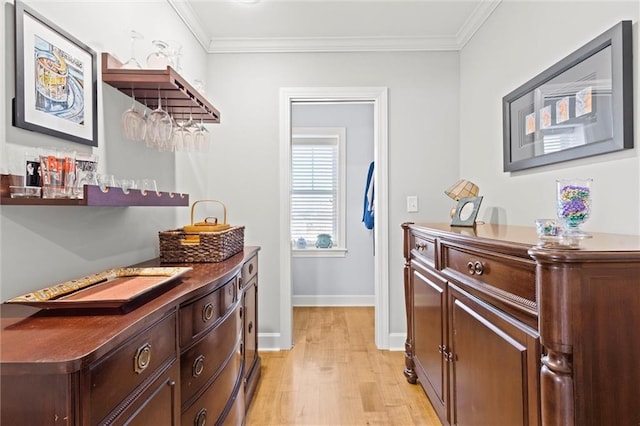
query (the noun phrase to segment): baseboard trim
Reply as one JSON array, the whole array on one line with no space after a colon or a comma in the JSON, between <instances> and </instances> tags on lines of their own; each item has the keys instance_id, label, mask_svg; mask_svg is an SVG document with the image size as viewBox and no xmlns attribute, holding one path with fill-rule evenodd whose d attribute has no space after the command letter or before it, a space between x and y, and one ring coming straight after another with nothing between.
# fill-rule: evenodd
<instances>
[{"instance_id":1,"label":"baseboard trim","mask_svg":"<svg viewBox=\"0 0 640 426\"><path fill-rule=\"evenodd\" d=\"M283 349L280 342L280 333L258 333L258 343L259 351L270 352L275 352L283 350L287 350L290 348ZM389 341L390 345L388 351L404 351L405 347L406 333L393 333L389 335Z\"/></svg>"},{"instance_id":2,"label":"baseboard trim","mask_svg":"<svg viewBox=\"0 0 640 426\"><path fill-rule=\"evenodd\" d=\"M375 297L372 295L313 295L309 296L305 295L294 295L292 298L292 305L300 307L336 307L355 306L359 307L364 306L375 306Z\"/></svg>"}]
</instances>

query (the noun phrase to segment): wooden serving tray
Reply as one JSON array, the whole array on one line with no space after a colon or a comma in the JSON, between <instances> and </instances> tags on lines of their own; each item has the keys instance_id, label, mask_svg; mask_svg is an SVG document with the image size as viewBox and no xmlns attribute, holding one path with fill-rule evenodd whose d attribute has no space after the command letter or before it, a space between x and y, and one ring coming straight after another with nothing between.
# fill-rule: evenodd
<instances>
[{"instance_id":1,"label":"wooden serving tray","mask_svg":"<svg viewBox=\"0 0 640 426\"><path fill-rule=\"evenodd\" d=\"M164 286L192 269L191 267L147 267L145 268L117 268L65 282L14 298L4 302L28 305L44 309L52 309L79 310L78 314L87 309L93 310L127 312L164 289Z\"/></svg>"}]
</instances>

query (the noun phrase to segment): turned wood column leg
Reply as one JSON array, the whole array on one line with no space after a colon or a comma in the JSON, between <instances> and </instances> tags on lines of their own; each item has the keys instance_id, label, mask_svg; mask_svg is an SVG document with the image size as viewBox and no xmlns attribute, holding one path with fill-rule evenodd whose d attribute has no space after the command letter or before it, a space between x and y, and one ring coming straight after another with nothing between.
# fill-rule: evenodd
<instances>
[{"instance_id":1,"label":"turned wood column leg","mask_svg":"<svg viewBox=\"0 0 640 426\"><path fill-rule=\"evenodd\" d=\"M572 368L570 360L570 355L552 351L548 351L547 355L542 357L542 364L540 377L541 381L541 412L542 424L545 426L566 426L574 424L574 406L573 402L574 394L573 387Z\"/></svg>"},{"instance_id":2,"label":"turned wood column leg","mask_svg":"<svg viewBox=\"0 0 640 426\"><path fill-rule=\"evenodd\" d=\"M413 359L414 352L413 345L414 345L413 326L413 294L410 277L410 265L407 261L404 266L404 282L405 302L405 306L407 326L407 337L405 341L405 363L404 374L408 382L412 384L417 384L417 376L415 370L415 365Z\"/></svg>"}]
</instances>

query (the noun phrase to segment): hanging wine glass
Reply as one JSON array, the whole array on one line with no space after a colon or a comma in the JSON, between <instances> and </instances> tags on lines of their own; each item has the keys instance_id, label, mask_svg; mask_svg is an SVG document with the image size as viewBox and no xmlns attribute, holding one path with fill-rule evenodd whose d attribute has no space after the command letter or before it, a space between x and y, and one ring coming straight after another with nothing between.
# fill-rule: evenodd
<instances>
[{"instance_id":1,"label":"hanging wine glass","mask_svg":"<svg viewBox=\"0 0 640 426\"><path fill-rule=\"evenodd\" d=\"M142 68L140 64L137 60L135 56L135 45L136 41L144 38L142 35L134 30L131 30L130 34L131 42L131 56L122 66L122 68L129 69L138 69Z\"/></svg>"},{"instance_id":2,"label":"hanging wine glass","mask_svg":"<svg viewBox=\"0 0 640 426\"><path fill-rule=\"evenodd\" d=\"M194 135L194 142L196 150L203 152L208 152L208 135L209 131L204 127L202 116L199 124L196 128Z\"/></svg>"},{"instance_id":3,"label":"hanging wine glass","mask_svg":"<svg viewBox=\"0 0 640 426\"><path fill-rule=\"evenodd\" d=\"M190 106L189 117L187 122L182 126L185 131L182 133L184 150L188 151L192 151L194 148L194 131L198 124L193 120L192 113L192 109Z\"/></svg>"},{"instance_id":4,"label":"hanging wine glass","mask_svg":"<svg viewBox=\"0 0 640 426\"><path fill-rule=\"evenodd\" d=\"M151 140L152 146L159 148L171 139L173 134L173 125L172 120L168 112L162 109L161 102L161 94L158 88L158 107L150 113L148 121L148 127L151 132Z\"/></svg>"},{"instance_id":5,"label":"hanging wine glass","mask_svg":"<svg viewBox=\"0 0 640 426\"><path fill-rule=\"evenodd\" d=\"M130 140L135 141L144 141L146 130L146 122L142 113L136 109L136 100L134 91L132 88L132 99L133 99L131 107L122 114L121 119L122 130L125 137Z\"/></svg>"}]
</instances>

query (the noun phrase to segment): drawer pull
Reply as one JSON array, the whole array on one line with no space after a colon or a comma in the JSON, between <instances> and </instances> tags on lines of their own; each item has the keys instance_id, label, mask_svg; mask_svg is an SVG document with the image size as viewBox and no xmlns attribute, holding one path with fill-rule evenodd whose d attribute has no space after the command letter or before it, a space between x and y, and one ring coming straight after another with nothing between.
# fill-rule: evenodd
<instances>
[{"instance_id":1,"label":"drawer pull","mask_svg":"<svg viewBox=\"0 0 640 426\"><path fill-rule=\"evenodd\" d=\"M426 244L422 243L415 243L415 249L419 251L424 251L426 248Z\"/></svg>"},{"instance_id":2,"label":"drawer pull","mask_svg":"<svg viewBox=\"0 0 640 426\"><path fill-rule=\"evenodd\" d=\"M150 365L151 351L151 344L147 343L137 349L134 359L134 370L136 374L140 374Z\"/></svg>"},{"instance_id":3,"label":"drawer pull","mask_svg":"<svg viewBox=\"0 0 640 426\"><path fill-rule=\"evenodd\" d=\"M249 264L248 271L249 269L249 274L252 274L253 272L254 266L253 264Z\"/></svg>"},{"instance_id":4,"label":"drawer pull","mask_svg":"<svg viewBox=\"0 0 640 426\"><path fill-rule=\"evenodd\" d=\"M253 327L253 323L251 320L248 325L248 333L252 333Z\"/></svg>"},{"instance_id":5,"label":"drawer pull","mask_svg":"<svg viewBox=\"0 0 640 426\"><path fill-rule=\"evenodd\" d=\"M194 420L194 426L205 426L206 424L207 410L203 407L197 414Z\"/></svg>"},{"instance_id":6,"label":"drawer pull","mask_svg":"<svg viewBox=\"0 0 640 426\"><path fill-rule=\"evenodd\" d=\"M202 318L204 322L210 321L213 316L214 312L214 308L212 303L207 303L203 308L202 314Z\"/></svg>"},{"instance_id":7,"label":"drawer pull","mask_svg":"<svg viewBox=\"0 0 640 426\"><path fill-rule=\"evenodd\" d=\"M470 260L467 264L467 268L470 275L474 275L475 274L475 270L474 263L471 261Z\"/></svg>"},{"instance_id":8,"label":"drawer pull","mask_svg":"<svg viewBox=\"0 0 640 426\"><path fill-rule=\"evenodd\" d=\"M476 262L469 261L467 264L467 269L469 274L472 275L482 275L484 271L484 265L479 261L474 261Z\"/></svg>"},{"instance_id":9,"label":"drawer pull","mask_svg":"<svg viewBox=\"0 0 640 426\"><path fill-rule=\"evenodd\" d=\"M192 367L192 375L194 378L199 376L203 373L204 369L204 363L205 357L204 355L200 355L195 359L193 364Z\"/></svg>"}]
</instances>

